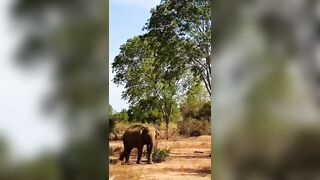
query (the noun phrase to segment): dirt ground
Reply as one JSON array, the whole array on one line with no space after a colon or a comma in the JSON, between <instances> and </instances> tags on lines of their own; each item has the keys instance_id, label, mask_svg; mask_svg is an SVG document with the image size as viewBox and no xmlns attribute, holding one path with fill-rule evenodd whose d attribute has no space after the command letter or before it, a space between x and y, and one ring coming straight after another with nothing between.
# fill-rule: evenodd
<instances>
[{"instance_id":1,"label":"dirt ground","mask_svg":"<svg viewBox=\"0 0 320 180\"><path fill-rule=\"evenodd\" d=\"M211 179L211 159L209 155L211 147L211 136L201 136L197 137L183 138L181 137L173 138L168 141L162 139L158 141L158 148L170 148L170 156L164 162L153 164L147 164L145 155L142 159L142 164L136 164L136 157L137 153L135 150L131 152L130 161L130 165L126 165L122 164L118 161L120 152L123 148L122 141L111 141L109 145L112 150L111 156L109 156L109 179L114 180L133 179L131 180L142 179L149 180L153 179L160 180L168 180L174 179L180 180Z\"/></svg>"}]
</instances>

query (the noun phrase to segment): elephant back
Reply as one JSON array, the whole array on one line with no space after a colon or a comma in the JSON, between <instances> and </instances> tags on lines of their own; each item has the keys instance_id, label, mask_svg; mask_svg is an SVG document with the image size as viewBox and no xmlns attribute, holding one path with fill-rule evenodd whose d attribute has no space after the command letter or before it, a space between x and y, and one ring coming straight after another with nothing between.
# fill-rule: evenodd
<instances>
[{"instance_id":1,"label":"elephant back","mask_svg":"<svg viewBox=\"0 0 320 180\"><path fill-rule=\"evenodd\" d=\"M124 134L129 134L138 132L139 134L140 131L145 129L146 127L142 125L133 125L135 126L131 126L128 128L127 129Z\"/></svg>"},{"instance_id":2,"label":"elephant back","mask_svg":"<svg viewBox=\"0 0 320 180\"><path fill-rule=\"evenodd\" d=\"M123 137L123 141L127 143L132 144L133 142L137 143L141 141L142 140L141 137L141 131L142 131L147 127L145 127L142 125L136 125L129 127L124 133Z\"/></svg>"},{"instance_id":3,"label":"elephant back","mask_svg":"<svg viewBox=\"0 0 320 180\"><path fill-rule=\"evenodd\" d=\"M154 127L148 126L139 125L135 125L130 127L124 132L123 138L124 144L125 144L131 147L135 147L139 145L148 144L153 144L155 140L156 133L156 129Z\"/></svg>"}]
</instances>

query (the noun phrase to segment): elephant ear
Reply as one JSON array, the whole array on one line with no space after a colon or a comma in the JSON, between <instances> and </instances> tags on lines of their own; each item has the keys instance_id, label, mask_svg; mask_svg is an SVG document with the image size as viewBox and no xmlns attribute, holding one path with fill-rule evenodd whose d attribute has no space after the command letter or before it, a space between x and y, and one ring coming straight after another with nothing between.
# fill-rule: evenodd
<instances>
[{"instance_id":1,"label":"elephant ear","mask_svg":"<svg viewBox=\"0 0 320 180\"><path fill-rule=\"evenodd\" d=\"M158 130L156 130L156 137L159 137L160 135L160 131Z\"/></svg>"}]
</instances>

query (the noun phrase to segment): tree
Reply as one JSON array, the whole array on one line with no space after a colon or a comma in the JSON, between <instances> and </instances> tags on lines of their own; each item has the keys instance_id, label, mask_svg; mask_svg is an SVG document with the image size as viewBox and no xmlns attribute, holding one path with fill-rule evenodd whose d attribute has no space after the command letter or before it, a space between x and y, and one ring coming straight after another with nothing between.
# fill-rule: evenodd
<instances>
[{"instance_id":1,"label":"tree","mask_svg":"<svg viewBox=\"0 0 320 180\"><path fill-rule=\"evenodd\" d=\"M108 108L108 112L107 116L112 117L112 116L115 112L111 105L109 104Z\"/></svg>"},{"instance_id":2,"label":"tree","mask_svg":"<svg viewBox=\"0 0 320 180\"><path fill-rule=\"evenodd\" d=\"M114 111L111 105L109 105L108 120L109 118L109 137L112 133L114 135L115 139L118 139L118 133L120 133L116 131L116 125L121 122L128 121L128 115L126 110L124 109L120 112L118 112Z\"/></svg>"},{"instance_id":3,"label":"tree","mask_svg":"<svg viewBox=\"0 0 320 180\"><path fill-rule=\"evenodd\" d=\"M172 50L172 44L165 42L171 41L179 45L174 49L181 60L179 63L184 64L186 63L192 70L195 74L199 76L204 84L207 91L211 96L211 59L210 61L211 53L211 17L210 0L162 0L160 4L155 8L151 10L151 16L144 28L150 32L154 37L157 37L157 41L163 42L162 51L168 51ZM172 61L172 58L167 60Z\"/></svg>"},{"instance_id":4,"label":"tree","mask_svg":"<svg viewBox=\"0 0 320 180\"><path fill-rule=\"evenodd\" d=\"M194 85L188 90L187 95L183 102L181 103L180 107L180 111L182 115L184 120L188 119L189 118L200 120L209 120L210 122L211 116L211 103L210 99L200 83L199 82Z\"/></svg>"},{"instance_id":5,"label":"tree","mask_svg":"<svg viewBox=\"0 0 320 180\"><path fill-rule=\"evenodd\" d=\"M127 112L124 108L121 112L117 112L113 114L112 119L118 123L121 122L127 122L129 117L128 116Z\"/></svg>"},{"instance_id":6,"label":"tree","mask_svg":"<svg viewBox=\"0 0 320 180\"><path fill-rule=\"evenodd\" d=\"M162 44L156 41L151 37L147 35L137 36L128 40L125 44L121 46L119 55L115 57L115 59L112 65L113 72L115 72L114 83L124 85L125 90L121 96L128 101L132 107L137 107L145 102L149 102L152 101L161 114L166 124L166 136L168 140L169 124L173 109L173 108L179 101L180 96L184 93L185 87L184 85L188 78L185 71L182 67L177 65L176 61L168 61L168 57L174 60L179 60L178 57L171 54L163 53L160 51Z\"/></svg>"},{"instance_id":7,"label":"tree","mask_svg":"<svg viewBox=\"0 0 320 180\"><path fill-rule=\"evenodd\" d=\"M129 121L135 121L145 123L145 122L149 123L151 122L156 123L160 123L162 119L162 115L161 110L160 112L158 108L159 106L158 101L159 100L150 98L148 99L139 101L139 103L134 106L130 106L128 111Z\"/></svg>"}]
</instances>

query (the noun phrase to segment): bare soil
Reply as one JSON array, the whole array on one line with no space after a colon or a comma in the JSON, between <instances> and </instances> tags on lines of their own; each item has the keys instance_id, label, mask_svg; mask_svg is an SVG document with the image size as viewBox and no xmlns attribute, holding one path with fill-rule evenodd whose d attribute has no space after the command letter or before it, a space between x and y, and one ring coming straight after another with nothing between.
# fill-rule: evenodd
<instances>
[{"instance_id":1,"label":"bare soil","mask_svg":"<svg viewBox=\"0 0 320 180\"><path fill-rule=\"evenodd\" d=\"M122 141L111 141L109 144L109 152L111 151L109 158L109 179L115 180L132 179L132 180L141 179L149 180L153 179L160 180L175 179L180 180L211 179L211 159L210 155L211 145L211 136L201 136L197 137L193 137L187 138L177 137L169 139L169 141L162 139L158 141L158 148L170 148L170 155L164 162L153 164L147 164L145 155L142 159L142 164L136 164L137 154L136 150L131 151L130 164L124 164L119 161L119 154L123 148Z\"/></svg>"}]
</instances>

